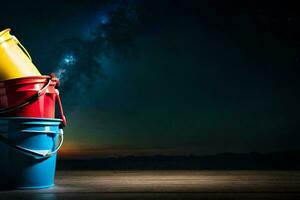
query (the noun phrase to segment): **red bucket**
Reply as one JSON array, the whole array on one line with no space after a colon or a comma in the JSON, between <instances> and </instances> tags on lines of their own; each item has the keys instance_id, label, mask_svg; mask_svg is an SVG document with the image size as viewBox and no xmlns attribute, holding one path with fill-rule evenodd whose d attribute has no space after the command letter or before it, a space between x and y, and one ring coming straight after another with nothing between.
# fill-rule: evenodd
<instances>
[{"instance_id":1,"label":"red bucket","mask_svg":"<svg viewBox=\"0 0 300 200\"><path fill-rule=\"evenodd\" d=\"M61 118L65 127L66 123L66 118L65 118L60 98L58 89L59 81L52 73L50 76L35 76L13 79L8 80L4 81L0 81L0 116L4 117L26 117L49 118L55 118L55 109L56 101L58 104Z\"/></svg>"}]
</instances>

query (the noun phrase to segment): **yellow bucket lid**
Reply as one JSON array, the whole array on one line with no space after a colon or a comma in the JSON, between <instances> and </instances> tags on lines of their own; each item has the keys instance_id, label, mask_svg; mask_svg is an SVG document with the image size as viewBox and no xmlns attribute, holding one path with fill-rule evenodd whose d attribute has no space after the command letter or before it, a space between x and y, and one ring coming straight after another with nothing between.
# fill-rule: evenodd
<instances>
[{"instance_id":1,"label":"yellow bucket lid","mask_svg":"<svg viewBox=\"0 0 300 200\"><path fill-rule=\"evenodd\" d=\"M8 40L12 38L12 34L11 36L10 33L11 29L8 28L0 32L0 43L1 43Z\"/></svg>"}]
</instances>

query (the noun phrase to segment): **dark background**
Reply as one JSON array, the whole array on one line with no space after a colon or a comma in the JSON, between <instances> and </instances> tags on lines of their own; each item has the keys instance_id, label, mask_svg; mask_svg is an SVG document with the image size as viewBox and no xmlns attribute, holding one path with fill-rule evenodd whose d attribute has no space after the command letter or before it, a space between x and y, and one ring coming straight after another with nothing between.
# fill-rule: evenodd
<instances>
[{"instance_id":1,"label":"dark background","mask_svg":"<svg viewBox=\"0 0 300 200\"><path fill-rule=\"evenodd\" d=\"M66 140L60 155L64 157L86 157L134 155L203 155L230 152L238 153L292 151L299 148L299 97L300 8L296 1L223 1L219 0L195 1L160 0L128 1L53 1L18 1L6 2L0 13L0 29L11 28L12 32L28 49L36 65L43 74L54 72L60 77L62 84L60 90L69 124L65 131Z\"/></svg>"}]
</instances>

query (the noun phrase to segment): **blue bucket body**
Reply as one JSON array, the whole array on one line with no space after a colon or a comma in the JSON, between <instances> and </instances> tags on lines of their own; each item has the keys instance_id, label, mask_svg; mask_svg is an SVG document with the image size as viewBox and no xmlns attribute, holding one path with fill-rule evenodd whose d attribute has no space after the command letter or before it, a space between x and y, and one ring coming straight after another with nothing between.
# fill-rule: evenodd
<instances>
[{"instance_id":1,"label":"blue bucket body","mask_svg":"<svg viewBox=\"0 0 300 200\"><path fill-rule=\"evenodd\" d=\"M50 187L54 185L56 158L56 153L55 153L49 157L41 157L28 154L13 148L4 143L0 142L0 163L4 169L0 173L2 172L1 177L5 177L4 179L0 179L0 185L8 184L12 187L22 189L37 189ZM35 118L12 117L10 118L0 118L0 134L4 136L15 145L26 149L42 151L54 151L56 147L59 137L61 120L57 119Z\"/></svg>"}]
</instances>

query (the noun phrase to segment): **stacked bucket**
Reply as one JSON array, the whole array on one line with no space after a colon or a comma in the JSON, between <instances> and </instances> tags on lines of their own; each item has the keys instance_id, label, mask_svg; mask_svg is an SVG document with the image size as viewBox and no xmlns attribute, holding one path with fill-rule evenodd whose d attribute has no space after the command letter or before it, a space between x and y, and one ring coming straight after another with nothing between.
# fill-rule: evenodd
<instances>
[{"instance_id":1,"label":"stacked bucket","mask_svg":"<svg viewBox=\"0 0 300 200\"><path fill-rule=\"evenodd\" d=\"M51 187L54 183L56 160L57 153L63 142L63 128L66 124L66 119L64 115L58 89L59 81L54 74L47 76L42 76L38 70L32 62L29 54L16 37L10 34L10 28L0 32L0 187L6 186L21 189L35 189ZM58 105L58 109L60 113L60 118L55 118L56 102Z\"/></svg>"}]
</instances>

